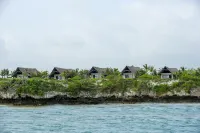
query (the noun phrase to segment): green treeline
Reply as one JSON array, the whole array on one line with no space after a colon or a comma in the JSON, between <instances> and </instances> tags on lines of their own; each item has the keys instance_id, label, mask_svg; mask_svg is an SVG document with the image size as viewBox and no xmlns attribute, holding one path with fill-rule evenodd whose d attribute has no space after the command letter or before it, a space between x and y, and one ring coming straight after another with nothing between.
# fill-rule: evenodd
<instances>
[{"instance_id":1,"label":"green treeline","mask_svg":"<svg viewBox=\"0 0 200 133\"><path fill-rule=\"evenodd\" d=\"M87 70L78 70L64 73L65 80L59 80L49 79L46 71L41 73L40 75L32 78L27 79L9 78L0 78L0 91L5 92L12 92L14 91L17 95L26 94L40 96L44 96L48 92L58 92L65 93L71 96L78 96L81 94L89 95L91 96L99 94L121 94L122 96L127 93L134 92L139 95L144 92L147 94L151 92L157 95L161 95L169 92L173 93L175 92L179 92L183 91L189 94L191 89L200 87L200 69L188 69L182 68L175 74L177 78L172 80L168 79L161 79L159 74L150 67L139 70L135 79L123 79L120 72L116 69L107 69L107 76L100 79L94 79L89 77Z\"/></svg>"}]
</instances>

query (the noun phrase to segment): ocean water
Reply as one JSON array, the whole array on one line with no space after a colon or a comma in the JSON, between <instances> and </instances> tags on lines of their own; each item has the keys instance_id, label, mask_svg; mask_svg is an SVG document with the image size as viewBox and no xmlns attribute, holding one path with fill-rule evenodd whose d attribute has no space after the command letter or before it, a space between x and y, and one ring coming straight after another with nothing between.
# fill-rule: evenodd
<instances>
[{"instance_id":1,"label":"ocean water","mask_svg":"<svg viewBox=\"0 0 200 133\"><path fill-rule=\"evenodd\" d=\"M32 107L20 107L4 106L0 106L0 133L149 133L200 133L200 104L109 104L103 105L104 104L100 105L56 105L52 106Z\"/></svg>"}]
</instances>

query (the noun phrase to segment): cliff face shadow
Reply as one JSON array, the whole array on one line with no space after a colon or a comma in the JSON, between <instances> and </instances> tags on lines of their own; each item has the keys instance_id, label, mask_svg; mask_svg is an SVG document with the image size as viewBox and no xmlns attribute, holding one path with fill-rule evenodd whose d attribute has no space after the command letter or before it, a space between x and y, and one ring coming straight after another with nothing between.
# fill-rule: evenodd
<instances>
[{"instance_id":1,"label":"cliff face shadow","mask_svg":"<svg viewBox=\"0 0 200 133\"><path fill-rule=\"evenodd\" d=\"M122 97L120 98L115 96L105 97L91 98L93 97L77 97L59 96L60 95L49 98L40 98L38 99L28 96L22 98L22 97L7 99L0 99L0 104L19 105L32 105L36 106L49 105L59 104L66 105L70 105L89 104L102 104L115 103L119 103L124 104L124 103L128 104L143 103L200 103L200 98L196 96L179 96L175 95L171 96L153 97L147 95L143 96L136 96Z\"/></svg>"}]
</instances>

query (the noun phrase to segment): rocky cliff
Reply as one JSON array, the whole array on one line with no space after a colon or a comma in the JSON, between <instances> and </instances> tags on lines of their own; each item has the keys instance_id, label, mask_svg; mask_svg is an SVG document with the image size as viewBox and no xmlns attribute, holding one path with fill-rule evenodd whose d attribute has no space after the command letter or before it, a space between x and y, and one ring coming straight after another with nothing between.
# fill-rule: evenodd
<instances>
[{"instance_id":1,"label":"rocky cliff","mask_svg":"<svg viewBox=\"0 0 200 133\"><path fill-rule=\"evenodd\" d=\"M43 96L36 96L24 94L16 94L14 91L10 92L0 92L0 104L24 105L42 105L63 104L70 104L68 105L75 104L92 104L113 103L142 103L146 102L165 103L186 103L184 102L199 103L200 101L200 88L193 88L195 89L191 89L190 93L187 93L183 91L179 92L168 92L159 96L152 92L141 92L140 94L136 92L128 92L123 95L119 93L115 94L102 94L92 95L84 93L83 93L78 96L71 96L66 93L56 92L52 91L47 93Z\"/></svg>"}]
</instances>

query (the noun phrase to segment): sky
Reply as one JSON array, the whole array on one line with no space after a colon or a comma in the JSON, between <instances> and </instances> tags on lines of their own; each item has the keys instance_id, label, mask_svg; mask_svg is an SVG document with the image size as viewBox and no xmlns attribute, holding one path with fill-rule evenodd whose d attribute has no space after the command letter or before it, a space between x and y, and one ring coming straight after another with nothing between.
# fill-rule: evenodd
<instances>
[{"instance_id":1,"label":"sky","mask_svg":"<svg viewBox=\"0 0 200 133\"><path fill-rule=\"evenodd\" d=\"M196 0L110 0L0 0L0 69L5 68L14 69L17 67L26 67L37 68L40 70L50 70L54 67L89 69L93 66L104 67L115 67L121 69L127 65L132 65L141 67L144 64L154 65L157 69L164 66L173 67L179 67L184 66L188 68L192 68L200 67L200 2Z\"/></svg>"}]
</instances>

